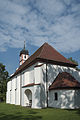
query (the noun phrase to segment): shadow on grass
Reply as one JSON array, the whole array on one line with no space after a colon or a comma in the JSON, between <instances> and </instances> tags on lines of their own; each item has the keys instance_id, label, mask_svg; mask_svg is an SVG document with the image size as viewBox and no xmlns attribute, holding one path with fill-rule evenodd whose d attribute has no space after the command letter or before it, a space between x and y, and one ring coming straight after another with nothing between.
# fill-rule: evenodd
<instances>
[{"instance_id":1,"label":"shadow on grass","mask_svg":"<svg viewBox=\"0 0 80 120\"><path fill-rule=\"evenodd\" d=\"M78 113L80 116L80 109L78 109L77 111L77 115Z\"/></svg>"},{"instance_id":2,"label":"shadow on grass","mask_svg":"<svg viewBox=\"0 0 80 120\"><path fill-rule=\"evenodd\" d=\"M74 111L76 114L80 115L80 108L78 109L65 109L70 112Z\"/></svg>"},{"instance_id":3,"label":"shadow on grass","mask_svg":"<svg viewBox=\"0 0 80 120\"><path fill-rule=\"evenodd\" d=\"M28 110L28 112L26 113L31 114L36 114L39 113L32 110Z\"/></svg>"},{"instance_id":4,"label":"shadow on grass","mask_svg":"<svg viewBox=\"0 0 80 120\"><path fill-rule=\"evenodd\" d=\"M31 114L21 115L21 113L16 113L15 115L11 114L7 114L9 115L2 113L0 113L0 120L42 120L42 117L40 116L36 116L35 114L35 116Z\"/></svg>"}]
</instances>

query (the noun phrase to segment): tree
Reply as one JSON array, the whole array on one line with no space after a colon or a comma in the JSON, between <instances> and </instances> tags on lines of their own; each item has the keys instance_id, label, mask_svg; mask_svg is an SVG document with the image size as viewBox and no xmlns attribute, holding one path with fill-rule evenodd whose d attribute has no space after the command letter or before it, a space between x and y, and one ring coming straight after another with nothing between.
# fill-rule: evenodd
<instances>
[{"instance_id":1,"label":"tree","mask_svg":"<svg viewBox=\"0 0 80 120\"><path fill-rule=\"evenodd\" d=\"M78 62L73 59L72 58L73 57L71 57L67 59L74 63L78 65Z\"/></svg>"},{"instance_id":2,"label":"tree","mask_svg":"<svg viewBox=\"0 0 80 120\"><path fill-rule=\"evenodd\" d=\"M78 65L78 62L71 57L67 59L69 60L77 65ZM77 66L76 69L80 71L80 70Z\"/></svg>"},{"instance_id":3,"label":"tree","mask_svg":"<svg viewBox=\"0 0 80 120\"><path fill-rule=\"evenodd\" d=\"M7 82L9 79L9 75L5 68L5 64L4 66L1 62L0 65L0 101L5 101L6 99L6 94L7 86Z\"/></svg>"}]
</instances>

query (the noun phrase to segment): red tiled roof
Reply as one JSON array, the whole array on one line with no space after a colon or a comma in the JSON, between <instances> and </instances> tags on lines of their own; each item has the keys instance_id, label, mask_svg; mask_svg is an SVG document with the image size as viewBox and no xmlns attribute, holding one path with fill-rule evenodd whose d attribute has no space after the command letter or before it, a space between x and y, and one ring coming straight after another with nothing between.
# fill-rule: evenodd
<instances>
[{"instance_id":1,"label":"red tiled roof","mask_svg":"<svg viewBox=\"0 0 80 120\"><path fill-rule=\"evenodd\" d=\"M73 76L66 72L61 72L63 73L59 73L58 75L52 84L51 86L50 84L49 90L56 89L70 89L68 88L73 89L71 88L77 89L75 88L80 89L80 82L77 81Z\"/></svg>"},{"instance_id":2,"label":"red tiled roof","mask_svg":"<svg viewBox=\"0 0 80 120\"><path fill-rule=\"evenodd\" d=\"M61 64L59 65L63 64L64 66L68 66L67 65L71 67L73 67L77 66L77 65L67 59L58 52L51 46L47 43L44 43L38 50L25 61L16 71L13 76L10 77L12 77L16 75L24 70L31 65L37 61L41 61L40 60L44 62L47 62L45 61L50 62L56 64Z\"/></svg>"},{"instance_id":3,"label":"red tiled roof","mask_svg":"<svg viewBox=\"0 0 80 120\"><path fill-rule=\"evenodd\" d=\"M39 84L32 83L28 84L22 87L28 87L36 85L40 85L40 82Z\"/></svg>"}]
</instances>

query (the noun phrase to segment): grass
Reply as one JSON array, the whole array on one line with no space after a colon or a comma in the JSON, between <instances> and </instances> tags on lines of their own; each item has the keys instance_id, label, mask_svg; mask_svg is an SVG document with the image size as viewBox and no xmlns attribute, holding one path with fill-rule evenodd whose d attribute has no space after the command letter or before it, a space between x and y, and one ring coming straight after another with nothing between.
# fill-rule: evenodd
<instances>
[{"instance_id":1,"label":"grass","mask_svg":"<svg viewBox=\"0 0 80 120\"><path fill-rule=\"evenodd\" d=\"M80 120L80 110L68 110L56 109L52 108L42 109L32 109L24 107L12 105L4 103L0 103L0 120Z\"/></svg>"}]
</instances>

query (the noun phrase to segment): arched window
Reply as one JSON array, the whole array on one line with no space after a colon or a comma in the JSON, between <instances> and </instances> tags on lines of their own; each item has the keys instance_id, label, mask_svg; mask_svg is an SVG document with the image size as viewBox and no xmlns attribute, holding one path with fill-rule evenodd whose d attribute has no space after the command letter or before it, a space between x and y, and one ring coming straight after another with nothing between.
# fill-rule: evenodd
<instances>
[{"instance_id":1,"label":"arched window","mask_svg":"<svg viewBox=\"0 0 80 120\"><path fill-rule=\"evenodd\" d=\"M58 100L58 93L56 91L54 94L54 100Z\"/></svg>"}]
</instances>

